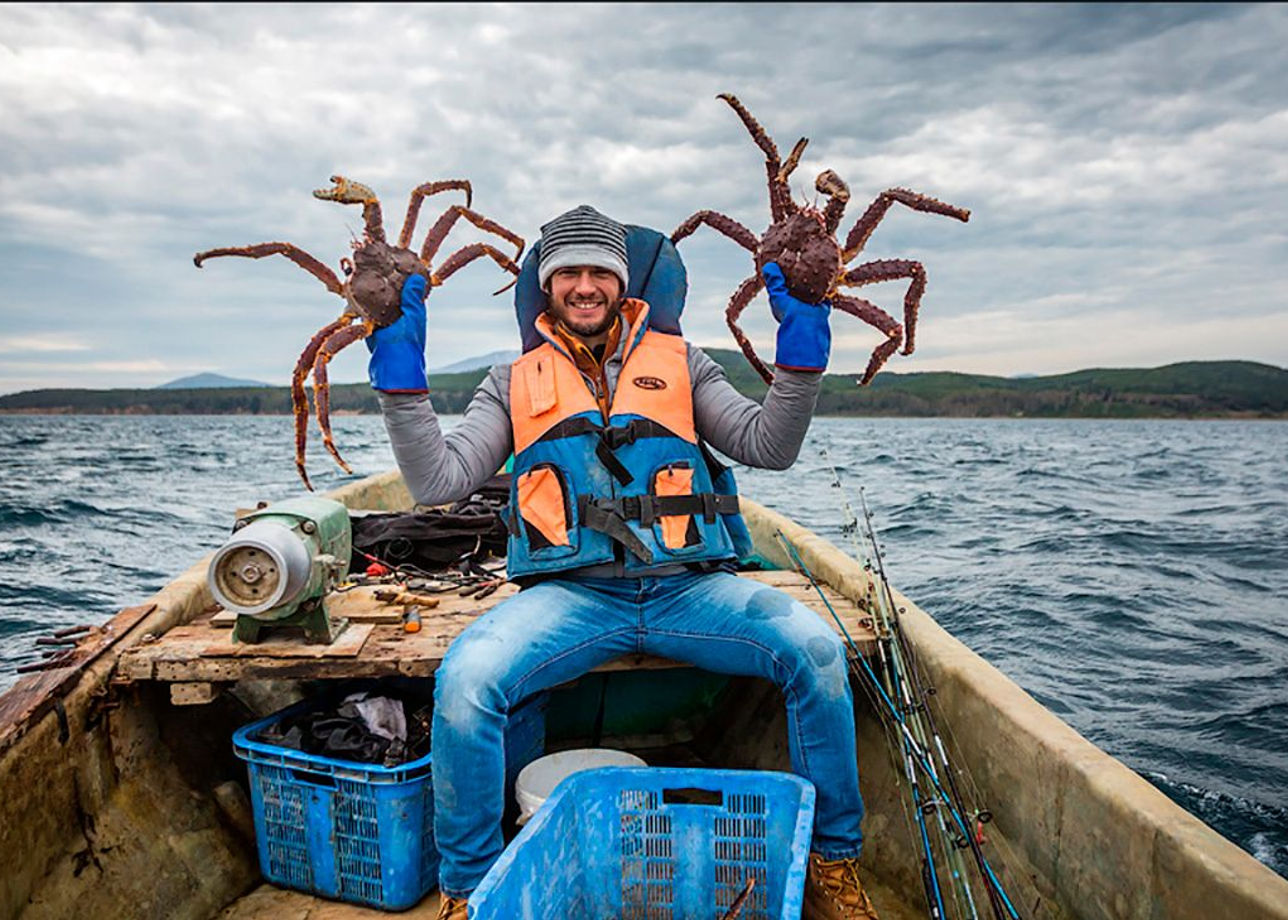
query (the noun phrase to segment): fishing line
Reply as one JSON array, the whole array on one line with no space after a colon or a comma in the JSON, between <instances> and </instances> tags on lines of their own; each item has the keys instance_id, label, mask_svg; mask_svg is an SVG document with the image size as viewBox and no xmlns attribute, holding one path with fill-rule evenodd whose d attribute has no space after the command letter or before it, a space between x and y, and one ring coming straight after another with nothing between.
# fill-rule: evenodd
<instances>
[{"instance_id":1,"label":"fishing line","mask_svg":"<svg viewBox=\"0 0 1288 920\"><path fill-rule=\"evenodd\" d=\"M1020 915L1007 897L997 876L986 857L977 847L972 831L958 806L943 785L924 746L919 743L908 725L908 721L885 689L880 678L875 674L811 571L794 546L779 529L775 535L801 574L805 575L836 623L852 654L852 665L857 663L860 675L866 678L876 690L886 712L898 727L907 760L921 771L939 797L936 806L946 809L961 836L971 843L987 890L996 891L997 897L1010 920L1020 920ZM920 787L915 782L916 771L912 771L914 802L917 806L918 822L928 861L932 863L928 874L923 866L923 881L937 883L933 870L933 859L924 825L924 815L919 803ZM928 887L928 895L933 917L936 905L942 917L942 897Z\"/></svg>"}]
</instances>

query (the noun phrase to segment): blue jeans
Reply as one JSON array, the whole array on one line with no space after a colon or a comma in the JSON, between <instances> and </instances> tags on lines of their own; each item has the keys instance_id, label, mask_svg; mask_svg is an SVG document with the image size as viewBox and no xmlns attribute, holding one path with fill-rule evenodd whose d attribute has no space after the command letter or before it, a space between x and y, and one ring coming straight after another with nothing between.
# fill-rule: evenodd
<instances>
[{"instance_id":1,"label":"blue jeans","mask_svg":"<svg viewBox=\"0 0 1288 920\"><path fill-rule=\"evenodd\" d=\"M508 712L530 695L575 678L620 655L646 653L683 661L712 672L767 678L782 689L786 702L793 771L814 782L817 792L813 850L830 859L859 855L863 806L859 791L853 704L842 642L819 615L778 590L726 573L643 578L544 580L482 615L453 642L437 672L432 737L436 840L441 855L440 886L445 894L463 898L476 887L503 849L504 765L503 735Z\"/></svg>"}]
</instances>

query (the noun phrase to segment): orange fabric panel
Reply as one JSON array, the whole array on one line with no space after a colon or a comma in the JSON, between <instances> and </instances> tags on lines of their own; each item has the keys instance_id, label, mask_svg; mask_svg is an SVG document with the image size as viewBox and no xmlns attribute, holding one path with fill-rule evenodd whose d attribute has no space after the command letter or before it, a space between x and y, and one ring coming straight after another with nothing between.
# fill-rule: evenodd
<instances>
[{"instance_id":1,"label":"orange fabric panel","mask_svg":"<svg viewBox=\"0 0 1288 920\"><path fill-rule=\"evenodd\" d=\"M697 441L693 417L692 394L686 347L680 336L648 330L627 358L617 385L612 408L612 415L633 414L655 420L691 444Z\"/></svg>"},{"instance_id":2,"label":"orange fabric panel","mask_svg":"<svg viewBox=\"0 0 1288 920\"><path fill-rule=\"evenodd\" d=\"M557 401L557 390L553 361L550 356L542 355L535 360L524 365L525 384L528 392L528 417L535 417L543 414L553 408Z\"/></svg>"},{"instance_id":3,"label":"orange fabric panel","mask_svg":"<svg viewBox=\"0 0 1288 920\"><path fill-rule=\"evenodd\" d=\"M517 493L520 515L543 535L554 546L569 546L568 523L565 513L565 498L563 485L556 471L550 468L538 468L521 475L517 483Z\"/></svg>"},{"instance_id":4,"label":"orange fabric panel","mask_svg":"<svg viewBox=\"0 0 1288 920\"><path fill-rule=\"evenodd\" d=\"M515 455L528 447L554 426L572 415L588 411L598 411L597 404L574 364L547 342L525 354L512 365L510 385L510 412L514 436Z\"/></svg>"},{"instance_id":5,"label":"orange fabric panel","mask_svg":"<svg viewBox=\"0 0 1288 920\"><path fill-rule=\"evenodd\" d=\"M688 468L671 467L658 472L654 485L655 494L659 496L692 495L693 470ZM684 547L690 515L667 515L658 517L661 526L663 543L668 549L679 549Z\"/></svg>"}]
</instances>

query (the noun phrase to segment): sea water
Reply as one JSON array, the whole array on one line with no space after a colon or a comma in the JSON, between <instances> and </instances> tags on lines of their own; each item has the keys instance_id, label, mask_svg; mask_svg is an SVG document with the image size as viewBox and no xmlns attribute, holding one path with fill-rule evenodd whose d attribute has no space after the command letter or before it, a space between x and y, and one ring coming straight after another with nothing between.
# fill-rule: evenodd
<instances>
[{"instance_id":1,"label":"sea water","mask_svg":"<svg viewBox=\"0 0 1288 920\"><path fill-rule=\"evenodd\" d=\"M816 419L796 467L784 473L739 469L742 491L851 550L841 503L866 492L892 581L948 629L1071 725L1276 871L1288 876L1288 423L1185 421ZM0 416L0 692L17 681L16 666L40 660L34 637L68 625L103 622L122 606L140 602L225 539L237 509L298 494L288 417L160 417ZM336 417L336 441L359 476L392 468L392 455L379 417ZM309 467L320 492L350 481L315 445Z\"/></svg>"}]
</instances>

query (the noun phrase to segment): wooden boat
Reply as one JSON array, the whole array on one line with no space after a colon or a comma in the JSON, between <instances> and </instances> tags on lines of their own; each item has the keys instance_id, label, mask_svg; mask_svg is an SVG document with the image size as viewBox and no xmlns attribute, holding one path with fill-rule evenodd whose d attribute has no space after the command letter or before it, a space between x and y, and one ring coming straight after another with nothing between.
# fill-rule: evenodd
<instances>
[{"instance_id":1,"label":"wooden boat","mask_svg":"<svg viewBox=\"0 0 1288 920\"><path fill-rule=\"evenodd\" d=\"M26 677L0 700L0 918L326 918L380 916L379 912L265 886L257 867L243 765L231 756L230 732L248 719L246 706L263 714L275 708L301 678L431 673L451 634L471 618L467 608L426 627L422 644L388 648L378 622L351 634L345 649L276 656L261 649L211 649L211 602L204 559L142 604L125 610L82 640L64 666ZM898 595L906 631L931 682L957 752L994 815L987 847L1022 915L1037 918L1288 918L1288 883L1170 801L1146 781L1090 743L945 631L912 602ZM650 749L655 763L682 758L723 766L787 769L785 721L778 691L763 682L738 677L701 720L662 737L604 737L605 745ZM925 916L917 850L906 827L898 780L877 715L860 693L856 704L868 844L863 860L885 918ZM793 573L775 534L788 539L856 630L871 581L861 565L819 537L777 513L746 501L746 517L761 555L784 570L756 575L809 599L809 584ZM410 498L395 472L352 484L331 495L355 510L409 508ZM610 668L640 680L641 671L675 664L639 659L614 662ZM438 898L432 894L406 915L433 916Z\"/></svg>"}]
</instances>

